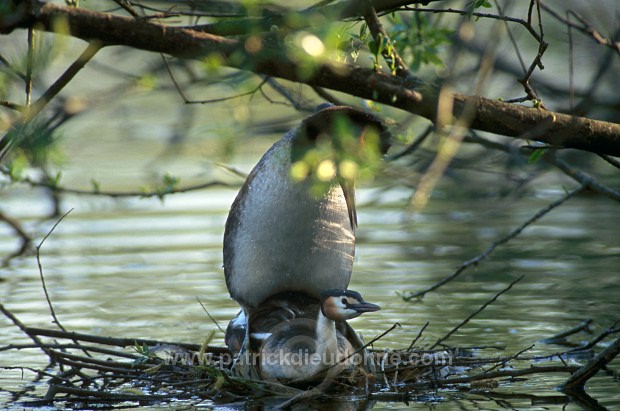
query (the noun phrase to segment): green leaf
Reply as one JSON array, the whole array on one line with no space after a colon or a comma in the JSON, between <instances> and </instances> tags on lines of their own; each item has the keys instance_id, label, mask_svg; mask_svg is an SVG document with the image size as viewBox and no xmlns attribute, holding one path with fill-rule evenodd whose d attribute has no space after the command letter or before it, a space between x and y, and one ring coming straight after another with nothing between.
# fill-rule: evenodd
<instances>
[{"instance_id":1,"label":"green leaf","mask_svg":"<svg viewBox=\"0 0 620 411\"><path fill-rule=\"evenodd\" d=\"M528 159L528 163L531 164L536 163L544 153L545 151L545 149L537 149L532 152Z\"/></svg>"}]
</instances>

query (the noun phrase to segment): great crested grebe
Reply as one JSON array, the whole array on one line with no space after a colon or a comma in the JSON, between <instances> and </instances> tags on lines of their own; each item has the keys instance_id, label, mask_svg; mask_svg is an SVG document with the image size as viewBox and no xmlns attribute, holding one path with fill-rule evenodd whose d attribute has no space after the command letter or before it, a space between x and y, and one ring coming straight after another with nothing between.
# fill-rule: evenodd
<instances>
[{"instance_id":1,"label":"great crested grebe","mask_svg":"<svg viewBox=\"0 0 620 411\"><path fill-rule=\"evenodd\" d=\"M299 380L311 380L324 377L326 375L334 375L345 369L362 362L352 356L362 347L352 345L347 329L342 326L346 320L354 318L364 313L377 311L381 307L364 301L360 294L354 291L332 289L321 292L320 306L315 305L316 311L314 319L299 317L280 322L266 333L261 333L262 340L258 351L260 363L260 372L263 379L292 381Z\"/></svg>"},{"instance_id":2,"label":"great crested grebe","mask_svg":"<svg viewBox=\"0 0 620 411\"><path fill-rule=\"evenodd\" d=\"M276 326L284 319L296 318L314 320L317 326L335 320L328 317L327 310L318 310L320 301L322 307L332 299L321 299L321 293L327 290L346 290L350 280L354 255L356 218L353 183L337 175L330 187L324 194L318 196L311 192L313 182L309 179L295 182L291 177L291 167L298 152L322 141L332 139L344 119L352 135L362 144L371 132L381 137L381 149L384 153L389 146L385 138L385 129L380 119L373 115L351 107L321 105L314 114L302 121L300 126L289 131L268 150L251 172L232 205L225 226L223 257L226 284L230 294L242 307L242 314L232 321L227 334L227 343L233 349L238 343L240 351L260 348L255 346L250 347L250 334L268 333L266 323ZM354 332L345 324L340 326L349 339ZM238 342L239 329L245 336Z\"/></svg>"}]
</instances>

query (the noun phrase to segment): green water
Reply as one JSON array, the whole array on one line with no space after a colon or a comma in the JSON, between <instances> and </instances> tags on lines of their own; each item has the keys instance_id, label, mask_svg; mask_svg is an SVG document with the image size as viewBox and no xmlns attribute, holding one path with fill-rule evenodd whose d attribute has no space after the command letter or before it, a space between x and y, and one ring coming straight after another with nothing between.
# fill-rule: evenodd
<instances>
[{"instance_id":1,"label":"green water","mask_svg":"<svg viewBox=\"0 0 620 411\"><path fill-rule=\"evenodd\" d=\"M450 183L441 187L425 211L413 216L404 211L408 193L404 190L361 189L358 194L359 225L357 254L351 286L369 301L382 305L382 310L353 320L353 326L368 339L381 333L397 321L403 326L382 339L376 347L399 348L407 347L425 322L430 322L419 345L431 344L517 277L525 275L524 279L446 341L453 346L498 346L506 356L535 344L529 354L560 352L564 347L538 342L589 318L594 318L593 332L600 332L620 315L620 285L617 279L620 260L620 240L617 233L617 203L590 196L575 197L526 230L518 238L501 247L479 266L470 268L462 276L419 301L406 304L396 293L423 288L452 273L455 267L475 255L530 217L533 213L564 194L560 187L534 190L526 198L489 201L483 198L449 197ZM163 203L154 199L109 200L67 195L60 204L63 210L73 209L43 245L41 252L46 282L57 315L66 329L106 336L137 337L200 343L208 331L215 327L195 299L200 298L222 328L238 309L228 296L223 279L221 251L224 221L236 189L202 190L170 197ZM53 328L40 281L34 255L14 258L1 274L0 301L28 326ZM2 193L2 210L20 219L40 239L56 220L40 220L51 208L38 191L17 190ZM417 393L419 400L411 405L425 409L431 401L438 407L497 408L498 404L482 395L463 395L450 390ZM541 396L562 396L554 389L566 376L549 374L513 384L503 383L496 391ZM605 407L620 407L620 388L617 381L601 374L589 382L587 391ZM43 367L47 357L37 350L0 351L1 366ZM30 371L0 371L0 401L10 401L9 392L23 389L34 376ZM0 346L28 342L28 338L7 320L0 318ZM7 226L0 226L0 251L4 256L18 245ZM515 408L538 408L530 397L506 399ZM38 384L22 401L45 393L45 384ZM583 332L570 338L574 343L589 340L594 336ZM402 403L379 403L366 406L400 408ZM224 344L218 331L215 343Z\"/></svg>"}]
</instances>

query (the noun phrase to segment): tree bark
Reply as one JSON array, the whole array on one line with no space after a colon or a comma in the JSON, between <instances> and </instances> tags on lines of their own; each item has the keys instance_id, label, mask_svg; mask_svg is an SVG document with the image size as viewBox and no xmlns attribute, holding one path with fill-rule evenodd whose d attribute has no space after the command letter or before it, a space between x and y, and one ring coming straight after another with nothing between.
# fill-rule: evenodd
<instances>
[{"instance_id":1,"label":"tree bark","mask_svg":"<svg viewBox=\"0 0 620 411\"><path fill-rule=\"evenodd\" d=\"M437 117L438 90L434 87L422 85L415 79L406 79L354 65L334 62L317 63L310 71L302 70L304 63L291 59L278 44L275 33L266 33L260 37L262 46L255 54L245 49L244 38L231 39L183 27L168 26L152 22L147 19L139 19L46 3L36 3L32 10L22 9L0 19L0 33L9 33L17 28L35 27L44 31L54 32L61 28L72 36L88 41L99 42L106 46L121 45L137 49L163 53L182 58L202 58L213 53L221 55L226 66L342 92L402 109L435 122ZM596 120L507 103L482 97L453 94L453 116L444 116L456 120L463 114L471 128L510 137L539 141L560 148L573 148L620 157L620 124Z\"/></svg>"}]
</instances>

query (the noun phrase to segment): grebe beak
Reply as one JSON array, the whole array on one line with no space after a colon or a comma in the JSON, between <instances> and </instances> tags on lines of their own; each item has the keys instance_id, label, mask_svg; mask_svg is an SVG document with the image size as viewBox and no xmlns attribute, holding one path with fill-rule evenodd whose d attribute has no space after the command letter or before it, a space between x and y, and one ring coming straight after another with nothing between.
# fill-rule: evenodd
<instances>
[{"instance_id":1,"label":"grebe beak","mask_svg":"<svg viewBox=\"0 0 620 411\"><path fill-rule=\"evenodd\" d=\"M375 304L370 303L366 302L360 302L362 303L350 304L346 307L354 310L358 313L360 314L370 312L374 312L380 310L381 307Z\"/></svg>"}]
</instances>

